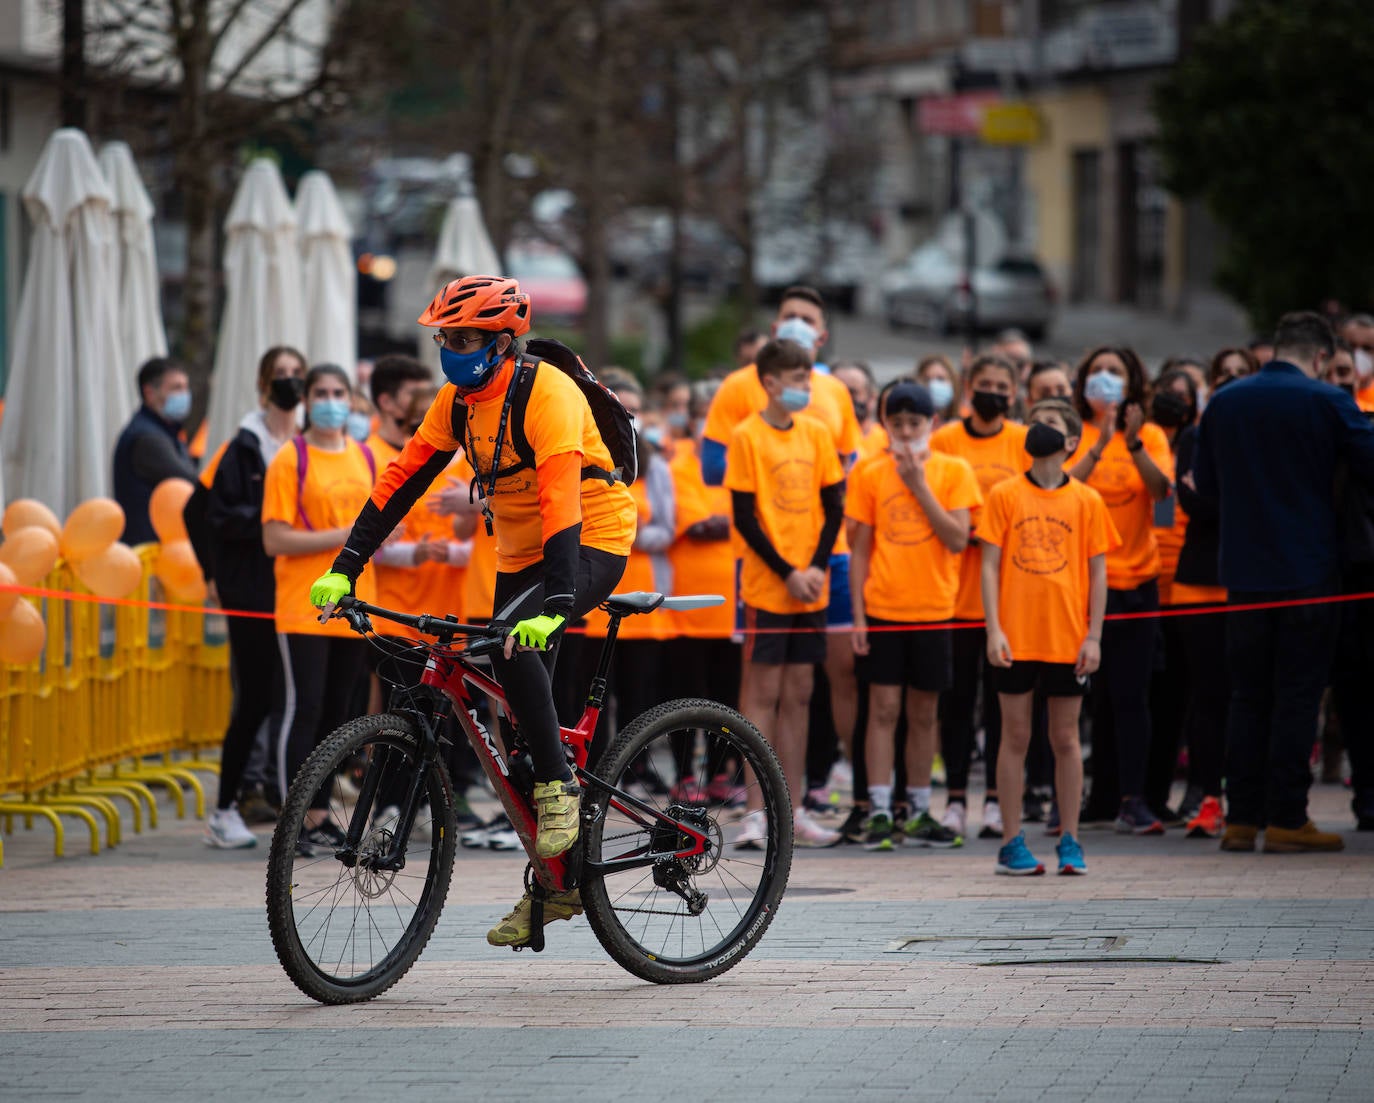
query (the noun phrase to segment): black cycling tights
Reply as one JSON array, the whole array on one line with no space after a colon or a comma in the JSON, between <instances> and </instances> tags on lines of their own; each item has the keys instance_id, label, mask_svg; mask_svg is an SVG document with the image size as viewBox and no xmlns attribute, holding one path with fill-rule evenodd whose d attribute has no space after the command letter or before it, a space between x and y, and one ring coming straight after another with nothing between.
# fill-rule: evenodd
<instances>
[{"instance_id":1,"label":"black cycling tights","mask_svg":"<svg viewBox=\"0 0 1374 1103\"><path fill-rule=\"evenodd\" d=\"M558 719L553 700L552 677L558 650L557 639L546 652L516 651L508 661L500 652L492 654L493 670L507 697L530 754L536 781L571 780L572 774L560 742ZM495 583L493 623L512 628L518 621L540 615L544 601L544 571L542 562L512 574L498 572ZM627 558L584 546L579 550L572 621L593 609L612 593L624 573Z\"/></svg>"}]
</instances>

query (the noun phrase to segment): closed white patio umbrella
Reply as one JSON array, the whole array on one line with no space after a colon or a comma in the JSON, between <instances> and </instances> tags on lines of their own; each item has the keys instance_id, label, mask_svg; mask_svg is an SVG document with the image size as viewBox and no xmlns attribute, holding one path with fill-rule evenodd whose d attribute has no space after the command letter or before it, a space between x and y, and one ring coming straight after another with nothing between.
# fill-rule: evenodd
<instances>
[{"instance_id":1,"label":"closed white patio umbrella","mask_svg":"<svg viewBox=\"0 0 1374 1103\"><path fill-rule=\"evenodd\" d=\"M309 171L302 178L294 201L302 258L302 286L305 305L306 334L304 351L311 364L332 363L339 365L352 377L356 370L357 342L356 271L350 245L352 232L329 176L322 171Z\"/></svg>"},{"instance_id":2,"label":"closed white patio umbrella","mask_svg":"<svg viewBox=\"0 0 1374 1103\"><path fill-rule=\"evenodd\" d=\"M480 204L475 196L465 195L452 199L445 212L430 273L431 297L448 280L467 275L501 275L504 268L493 246L482 216ZM430 339L431 331L423 329L418 343L423 355L434 364L438 364L438 355Z\"/></svg>"},{"instance_id":3,"label":"closed white patio umbrella","mask_svg":"<svg viewBox=\"0 0 1374 1103\"><path fill-rule=\"evenodd\" d=\"M152 225L154 207L140 177L130 148L125 142L110 142L101 149L99 161L113 195L113 212L116 227L120 339L125 363L131 378L148 358L167 355L167 342L160 302L160 291Z\"/></svg>"},{"instance_id":4,"label":"closed white patio umbrella","mask_svg":"<svg viewBox=\"0 0 1374 1103\"><path fill-rule=\"evenodd\" d=\"M111 211L112 196L85 134L65 127L52 134L21 196L34 230L14 333L4 422L0 427L0 455L3 459L5 488L10 498L35 497L63 516L85 499L111 492L113 444L135 405L134 383L122 356L117 315L117 278L114 265L115 229Z\"/></svg>"}]
</instances>

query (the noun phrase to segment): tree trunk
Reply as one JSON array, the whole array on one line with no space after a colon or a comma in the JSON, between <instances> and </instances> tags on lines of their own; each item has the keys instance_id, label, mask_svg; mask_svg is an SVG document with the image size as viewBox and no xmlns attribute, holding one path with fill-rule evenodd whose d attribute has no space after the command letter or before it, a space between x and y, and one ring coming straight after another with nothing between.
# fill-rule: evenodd
<instances>
[{"instance_id":1,"label":"tree trunk","mask_svg":"<svg viewBox=\"0 0 1374 1103\"><path fill-rule=\"evenodd\" d=\"M182 101L175 172L185 201L187 244L183 330L181 336L181 356L194 380L208 380L213 362L213 320L216 258L214 226L217 192L216 168L220 161L207 142L208 108L208 82L211 51L209 0L195 0L196 13L178 36L178 53L183 68Z\"/></svg>"},{"instance_id":2,"label":"tree trunk","mask_svg":"<svg viewBox=\"0 0 1374 1103\"><path fill-rule=\"evenodd\" d=\"M668 262L668 284L664 307L667 353L665 366L669 371L681 373L684 365L683 332L683 259L684 243L683 222L686 203L684 174L681 158L679 65L676 51L669 51L666 107L668 122L668 148L671 177L669 183L671 234Z\"/></svg>"},{"instance_id":3,"label":"tree trunk","mask_svg":"<svg viewBox=\"0 0 1374 1103\"><path fill-rule=\"evenodd\" d=\"M606 243L607 144L611 127L609 87L611 76L610 50L603 11L598 11L596 40L594 48L594 85L591 104L591 130L584 188L585 219L582 252L588 286L585 321L586 339L586 358L595 372L609 363L610 264Z\"/></svg>"},{"instance_id":4,"label":"tree trunk","mask_svg":"<svg viewBox=\"0 0 1374 1103\"><path fill-rule=\"evenodd\" d=\"M85 130L87 126L85 53L85 0L63 0L62 44L60 94L60 110L61 126Z\"/></svg>"}]
</instances>

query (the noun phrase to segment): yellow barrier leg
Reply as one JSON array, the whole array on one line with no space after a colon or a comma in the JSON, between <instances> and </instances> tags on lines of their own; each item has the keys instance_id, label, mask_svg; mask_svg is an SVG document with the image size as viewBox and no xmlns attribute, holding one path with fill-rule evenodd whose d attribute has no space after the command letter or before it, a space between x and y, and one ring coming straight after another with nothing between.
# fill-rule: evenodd
<instances>
[{"instance_id":1,"label":"yellow barrier leg","mask_svg":"<svg viewBox=\"0 0 1374 1103\"><path fill-rule=\"evenodd\" d=\"M13 813L21 813L31 823L33 815L39 815L49 820L54 830L54 848L55 856L60 857L64 856L64 844L65 832L59 816L52 809L23 802L0 802L0 808L6 815L8 823ZM91 853L99 854L99 842L98 827L93 817L83 809L71 809L70 813L86 820L91 832Z\"/></svg>"},{"instance_id":2,"label":"yellow barrier leg","mask_svg":"<svg viewBox=\"0 0 1374 1103\"><path fill-rule=\"evenodd\" d=\"M91 770L86 783L81 784L95 786L94 791L100 791L100 787L115 786L140 796L146 804L149 827L154 829L158 827L158 806L156 796L143 782L127 777L121 777L116 774L104 775Z\"/></svg>"},{"instance_id":3,"label":"yellow barrier leg","mask_svg":"<svg viewBox=\"0 0 1374 1103\"><path fill-rule=\"evenodd\" d=\"M195 813L197 819L204 819L206 803L204 789L199 779L188 769L180 767L164 767L163 769L172 776L181 780L190 788L195 795Z\"/></svg>"},{"instance_id":4,"label":"yellow barrier leg","mask_svg":"<svg viewBox=\"0 0 1374 1103\"><path fill-rule=\"evenodd\" d=\"M178 779L168 773L152 768L121 769L115 776L121 782L129 778L166 787L175 805L177 818L185 818L185 799Z\"/></svg>"},{"instance_id":5,"label":"yellow barrier leg","mask_svg":"<svg viewBox=\"0 0 1374 1103\"><path fill-rule=\"evenodd\" d=\"M117 807L107 798L93 795L87 796L64 795L39 798L46 804L52 807L68 810L74 815L86 808L91 808L100 813L106 821L108 846L113 847L121 842L121 822ZM92 817L91 823L96 823Z\"/></svg>"},{"instance_id":6,"label":"yellow barrier leg","mask_svg":"<svg viewBox=\"0 0 1374 1103\"><path fill-rule=\"evenodd\" d=\"M131 807L133 827L136 833L142 833L143 807L138 794L131 785L127 787L113 784L103 784L88 782L73 782L71 791L77 794L88 793L104 796L108 798L117 797L128 801Z\"/></svg>"}]
</instances>

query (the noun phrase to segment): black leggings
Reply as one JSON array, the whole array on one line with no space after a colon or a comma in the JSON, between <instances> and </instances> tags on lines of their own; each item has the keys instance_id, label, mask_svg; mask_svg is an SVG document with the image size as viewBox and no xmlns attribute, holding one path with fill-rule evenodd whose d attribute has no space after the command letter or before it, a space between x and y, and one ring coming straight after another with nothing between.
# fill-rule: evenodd
<instances>
[{"instance_id":1,"label":"black leggings","mask_svg":"<svg viewBox=\"0 0 1374 1103\"><path fill-rule=\"evenodd\" d=\"M956 625L956 630L952 631L953 683L940 697L940 741L947 777L947 787L952 792L967 792L975 731L975 713L981 681L982 714L985 740L984 760L987 791L995 792L997 788L997 764L1001 733L1000 701L986 667L986 632L984 628L963 628Z\"/></svg>"},{"instance_id":2,"label":"black leggings","mask_svg":"<svg viewBox=\"0 0 1374 1103\"><path fill-rule=\"evenodd\" d=\"M492 653L491 660L496 679L504 690L529 751L536 781L571 780L572 775L560 741L558 719L553 697L552 680L559 647L559 636L545 652L515 651L509 660L500 652ZM512 628L518 621L540 615L544 604L544 571L542 561L514 573L498 573L495 581L493 623ZM624 572L627 558L584 546L580 550L576 572L574 608L570 620L581 617L606 599L614 590Z\"/></svg>"},{"instance_id":3,"label":"black leggings","mask_svg":"<svg viewBox=\"0 0 1374 1103\"><path fill-rule=\"evenodd\" d=\"M280 677L274 620L230 616L227 620L228 641L233 687L233 702L230 720L223 738L217 807L221 810L228 809L238 796L247 762L262 723L271 714L276 683Z\"/></svg>"},{"instance_id":4,"label":"black leggings","mask_svg":"<svg viewBox=\"0 0 1374 1103\"><path fill-rule=\"evenodd\" d=\"M1204 795L1221 796L1225 752L1225 739L1231 687L1229 672L1225 661L1227 629L1226 614L1219 612L1178 618L1181 640L1189 676L1189 690L1185 724L1186 742L1189 757L1188 784L1199 788Z\"/></svg>"},{"instance_id":5,"label":"black leggings","mask_svg":"<svg viewBox=\"0 0 1374 1103\"><path fill-rule=\"evenodd\" d=\"M1093 680L1092 773L1091 803L1095 813L1114 815L1122 797L1144 797L1151 728L1149 693L1158 628L1158 617L1147 617L1105 622L1101 649L1102 663ZM1132 590L1109 589L1106 614L1158 612L1159 606L1158 583L1154 579Z\"/></svg>"},{"instance_id":6,"label":"black leggings","mask_svg":"<svg viewBox=\"0 0 1374 1103\"><path fill-rule=\"evenodd\" d=\"M278 633L277 640L282 676L279 685L281 724L276 743L282 799L300 767L324 737L357 715L355 691L359 683L367 683L367 642L363 639L321 635ZM326 784L315 796L314 807L326 808L330 789Z\"/></svg>"}]
</instances>

